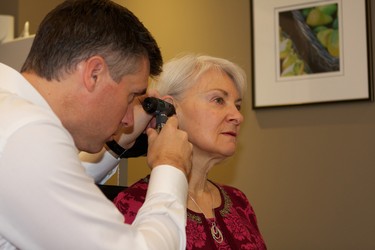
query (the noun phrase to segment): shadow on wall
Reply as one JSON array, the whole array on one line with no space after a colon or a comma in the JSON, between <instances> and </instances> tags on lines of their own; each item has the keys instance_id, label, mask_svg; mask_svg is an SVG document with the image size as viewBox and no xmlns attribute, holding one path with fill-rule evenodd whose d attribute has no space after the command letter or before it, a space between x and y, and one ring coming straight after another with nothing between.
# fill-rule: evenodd
<instances>
[{"instance_id":1,"label":"shadow on wall","mask_svg":"<svg viewBox=\"0 0 375 250\"><path fill-rule=\"evenodd\" d=\"M279 107L267 109L255 110L255 118L260 128L266 129L271 128L315 127L316 126L333 125L368 124L375 123L375 108L373 102L365 101L354 102L337 103L323 104L318 104L302 106L284 107Z\"/></svg>"}]
</instances>

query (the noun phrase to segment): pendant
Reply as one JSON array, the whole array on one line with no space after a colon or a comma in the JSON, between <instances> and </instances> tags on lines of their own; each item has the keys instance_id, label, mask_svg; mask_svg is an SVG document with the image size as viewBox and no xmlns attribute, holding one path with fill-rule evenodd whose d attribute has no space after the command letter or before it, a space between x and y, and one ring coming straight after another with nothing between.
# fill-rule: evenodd
<instances>
[{"instance_id":1,"label":"pendant","mask_svg":"<svg viewBox=\"0 0 375 250\"><path fill-rule=\"evenodd\" d=\"M217 227L215 222L213 222L211 226L211 233L213 238L216 242L220 244L221 243L223 242L223 237L222 233L218 227Z\"/></svg>"}]
</instances>

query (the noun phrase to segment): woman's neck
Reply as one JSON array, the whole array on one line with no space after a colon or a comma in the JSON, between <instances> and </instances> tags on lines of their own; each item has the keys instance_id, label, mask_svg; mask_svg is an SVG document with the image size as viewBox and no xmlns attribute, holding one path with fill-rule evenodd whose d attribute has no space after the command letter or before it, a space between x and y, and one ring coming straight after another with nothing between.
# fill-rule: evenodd
<instances>
[{"instance_id":1,"label":"woman's neck","mask_svg":"<svg viewBox=\"0 0 375 250\"><path fill-rule=\"evenodd\" d=\"M221 198L219 190L212 183L208 181L208 174L211 168L222 160L217 159L199 151L200 150L194 150L193 155L192 164L192 168L188 179L189 185L188 190L190 196L188 200L188 208L196 212L200 212L194 203L191 198L193 198L203 210L206 214L212 215L212 209L220 205L221 203ZM214 205L212 201L212 200L214 200Z\"/></svg>"}]
</instances>

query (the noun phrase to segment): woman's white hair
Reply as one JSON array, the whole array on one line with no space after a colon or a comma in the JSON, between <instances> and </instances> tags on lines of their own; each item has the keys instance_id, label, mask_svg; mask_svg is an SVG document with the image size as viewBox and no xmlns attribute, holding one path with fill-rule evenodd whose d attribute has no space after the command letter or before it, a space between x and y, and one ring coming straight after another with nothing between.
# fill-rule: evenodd
<instances>
[{"instance_id":1,"label":"woman's white hair","mask_svg":"<svg viewBox=\"0 0 375 250\"><path fill-rule=\"evenodd\" d=\"M234 63L222 58L219 58L205 55L187 54L186 55L175 58L164 64L162 72L158 79L152 82L150 86L151 89L155 89L159 92L161 96L169 95L177 99L187 90L193 86L203 74L210 70L217 70L229 76L233 81L242 98L246 90L246 75L242 68Z\"/></svg>"}]
</instances>

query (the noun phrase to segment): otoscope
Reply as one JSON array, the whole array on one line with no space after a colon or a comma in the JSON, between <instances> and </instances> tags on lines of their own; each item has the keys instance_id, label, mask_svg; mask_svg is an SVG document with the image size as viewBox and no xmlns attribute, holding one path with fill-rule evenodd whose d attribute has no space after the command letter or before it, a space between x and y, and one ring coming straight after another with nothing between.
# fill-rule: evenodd
<instances>
[{"instance_id":1,"label":"otoscope","mask_svg":"<svg viewBox=\"0 0 375 250\"><path fill-rule=\"evenodd\" d=\"M156 117L156 129L158 133L166 122L169 116L175 114L175 109L173 105L160 99L153 97L146 97L142 104L143 108L147 113ZM114 140L106 142L107 146L116 154L117 154L117 158L126 158L142 156L147 154L148 143L146 134L142 133L136 140L134 146L128 150L125 149L121 146Z\"/></svg>"},{"instance_id":2,"label":"otoscope","mask_svg":"<svg viewBox=\"0 0 375 250\"><path fill-rule=\"evenodd\" d=\"M142 104L144 110L149 114L155 116L156 120L156 130L159 132L163 126L164 126L168 119L168 117L173 115L176 113L173 105L160 99L153 97L149 97L145 98Z\"/></svg>"}]
</instances>

